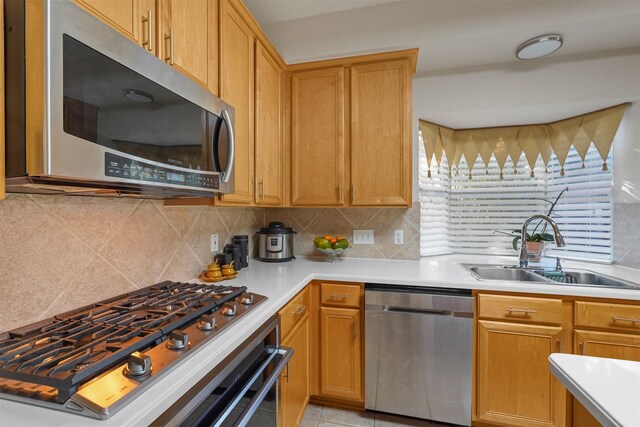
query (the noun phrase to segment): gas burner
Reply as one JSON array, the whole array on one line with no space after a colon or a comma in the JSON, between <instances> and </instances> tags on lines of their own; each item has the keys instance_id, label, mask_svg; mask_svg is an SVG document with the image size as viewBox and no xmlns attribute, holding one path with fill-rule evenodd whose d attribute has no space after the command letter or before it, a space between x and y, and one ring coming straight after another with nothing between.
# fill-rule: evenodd
<instances>
[{"instance_id":1,"label":"gas burner","mask_svg":"<svg viewBox=\"0 0 640 427\"><path fill-rule=\"evenodd\" d=\"M211 338L267 298L262 296L246 292L246 288L189 283L163 282L59 315L0 335L0 397L50 407L53 402L57 408L96 418L108 418L113 412L116 401L129 393L143 392L142 384L155 380L174 363ZM114 395L116 399L103 399L107 395ZM101 408L102 412L96 413L96 408Z\"/></svg>"}]
</instances>

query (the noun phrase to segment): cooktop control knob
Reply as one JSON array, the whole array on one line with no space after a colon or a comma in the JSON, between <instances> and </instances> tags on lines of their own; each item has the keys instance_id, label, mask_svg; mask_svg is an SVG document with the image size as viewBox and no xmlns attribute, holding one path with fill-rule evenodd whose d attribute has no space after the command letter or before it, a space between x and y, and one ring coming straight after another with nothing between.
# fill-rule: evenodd
<instances>
[{"instance_id":1,"label":"cooktop control knob","mask_svg":"<svg viewBox=\"0 0 640 427\"><path fill-rule=\"evenodd\" d=\"M128 377L135 378L142 377L148 375L153 369L150 356L145 354L141 352L136 351L131 354L129 358L126 366L124 369L124 375Z\"/></svg>"},{"instance_id":2,"label":"cooktop control knob","mask_svg":"<svg viewBox=\"0 0 640 427\"><path fill-rule=\"evenodd\" d=\"M252 305L254 301L254 295L251 293L243 293L240 298L240 302L244 305Z\"/></svg>"},{"instance_id":3,"label":"cooktop control knob","mask_svg":"<svg viewBox=\"0 0 640 427\"><path fill-rule=\"evenodd\" d=\"M235 304L231 303L225 303L223 306L221 311L223 315L228 316L232 316L236 315L237 311L237 307Z\"/></svg>"},{"instance_id":4,"label":"cooktop control knob","mask_svg":"<svg viewBox=\"0 0 640 427\"><path fill-rule=\"evenodd\" d=\"M203 331L210 331L214 329L216 325L216 320L214 319L216 318L211 315L202 315L197 325L197 328Z\"/></svg>"},{"instance_id":5,"label":"cooktop control knob","mask_svg":"<svg viewBox=\"0 0 640 427\"><path fill-rule=\"evenodd\" d=\"M171 350L177 351L185 349L187 347L189 340L188 334L180 330L175 330L170 333L166 346Z\"/></svg>"}]
</instances>

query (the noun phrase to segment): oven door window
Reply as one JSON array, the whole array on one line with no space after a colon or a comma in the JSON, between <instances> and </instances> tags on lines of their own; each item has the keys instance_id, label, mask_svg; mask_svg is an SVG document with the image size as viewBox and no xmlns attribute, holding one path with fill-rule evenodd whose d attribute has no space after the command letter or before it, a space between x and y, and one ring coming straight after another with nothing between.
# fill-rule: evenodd
<instances>
[{"instance_id":1,"label":"oven door window","mask_svg":"<svg viewBox=\"0 0 640 427\"><path fill-rule=\"evenodd\" d=\"M249 427L275 427L277 422L277 380L293 354L293 350L286 348L277 348L260 346L241 362L229 376L182 422L181 426Z\"/></svg>"},{"instance_id":2,"label":"oven door window","mask_svg":"<svg viewBox=\"0 0 640 427\"><path fill-rule=\"evenodd\" d=\"M212 157L212 150L219 145L219 139L226 140L226 127L222 123L222 119L102 54L64 34L63 39L64 62L63 67L63 128L66 133L116 151L166 165L202 171L218 171L226 165L220 165L217 152Z\"/></svg>"}]
</instances>

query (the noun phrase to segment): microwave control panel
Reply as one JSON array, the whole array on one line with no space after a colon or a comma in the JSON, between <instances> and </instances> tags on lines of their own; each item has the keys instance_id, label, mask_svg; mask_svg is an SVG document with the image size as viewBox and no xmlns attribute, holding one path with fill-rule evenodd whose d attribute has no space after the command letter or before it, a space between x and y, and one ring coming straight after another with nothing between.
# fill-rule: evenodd
<instances>
[{"instance_id":1,"label":"microwave control panel","mask_svg":"<svg viewBox=\"0 0 640 427\"><path fill-rule=\"evenodd\" d=\"M178 185L214 189L219 189L220 183L220 178L217 174L215 175L193 172L195 173L184 172L149 164L107 152L105 155L105 176L141 181L163 183L173 185Z\"/></svg>"}]
</instances>

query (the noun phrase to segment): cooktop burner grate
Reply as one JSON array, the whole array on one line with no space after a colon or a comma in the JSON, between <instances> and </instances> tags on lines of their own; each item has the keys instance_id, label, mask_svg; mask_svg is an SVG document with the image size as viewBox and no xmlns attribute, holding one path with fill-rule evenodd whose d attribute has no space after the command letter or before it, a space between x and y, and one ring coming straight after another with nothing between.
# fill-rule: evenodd
<instances>
[{"instance_id":1,"label":"cooktop burner grate","mask_svg":"<svg viewBox=\"0 0 640 427\"><path fill-rule=\"evenodd\" d=\"M246 291L246 287L234 287L172 282L167 281L59 315L0 335L0 388L7 392L7 386L2 387L1 378L51 387L57 391L55 399L58 403L64 403L84 383L127 359L135 351L141 352L166 340L170 332L192 323L202 315L215 312L225 303L235 299ZM47 401L56 393L49 393Z\"/></svg>"}]
</instances>

